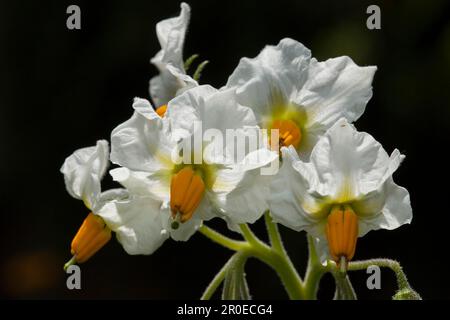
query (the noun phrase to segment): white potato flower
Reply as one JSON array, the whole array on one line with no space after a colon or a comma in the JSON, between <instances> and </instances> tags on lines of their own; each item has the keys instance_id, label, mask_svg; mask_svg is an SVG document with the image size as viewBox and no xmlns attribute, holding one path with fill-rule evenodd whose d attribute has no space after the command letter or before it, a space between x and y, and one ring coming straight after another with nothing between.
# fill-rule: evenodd
<instances>
[{"instance_id":1,"label":"white potato flower","mask_svg":"<svg viewBox=\"0 0 450 320\"><path fill-rule=\"evenodd\" d=\"M74 198L83 200L86 206L91 212L85 220L72 242L71 249L76 262L81 263L86 261L111 239L111 231L115 232L118 240L129 254L143 254L153 252L167 237L161 234L162 219L160 214L161 202L152 198L133 195L124 189L112 189L101 193L101 181L109 164L109 151L108 142L100 139L95 146L79 149L66 159L61 169L65 179L66 189ZM152 238L153 247L142 247L141 245L144 241L139 237ZM142 216L139 210L144 207L148 217ZM120 216L115 213L118 206L122 210ZM126 206L129 202L133 202L134 206ZM139 232L145 229L145 233ZM124 211L123 207L129 209Z\"/></svg>"},{"instance_id":2,"label":"white potato flower","mask_svg":"<svg viewBox=\"0 0 450 320\"><path fill-rule=\"evenodd\" d=\"M187 240L201 225L202 221L219 215L232 223L254 222L262 213L257 204L250 203L245 199L252 193L257 193L258 188L269 188L259 185L247 189L247 178L257 179L256 171L261 167L271 162L278 155L263 148L248 153L236 163L232 161L227 140L223 141L227 129L242 129L242 135L246 134L246 129L255 128L255 119L252 110L236 103L234 90L219 91L209 86L199 86L183 93L169 102L168 117L160 118L147 100L136 98L133 105L135 112L132 118L113 130L111 139L112 143L111 161L122 167L111 171L112 178L125 186L133 194L152 197L162 202L164 226L163 233L168 234L176 240ZM204 134L209 131L222 136L218 138ZM191 149L183 148L189 140L191 144ZM225 216L224 210L233 208L232 212ZM194 123L202 123L199 132ZM147 214L145 210L141 210L142 216Z\"/></svg>"},{"instance_id":3,"label":"white potato flower","mask_svg":"<svg viewBox=\"0 0 450 320\"><path fill-rule=\"evenodd\" d=\"M201 123L203 132L203 159L205 168L211 168L214 178L211 182L209 188L212 203L219 209L219 214L229 222L229 226L245 223L253 223L260 217L268 207L266 194L268 193L271 170L265 173L260 169L279 159L277 153L271 152L264 147L259 128L256 124L255 116L251 109L237 103L235 90L234 88L218 91L210 86L201 86L190 90L174 99L169 103L168 118L174 139L189 140L196 136L198 131L194 124ZM224 140L212 137L208 138L208 132L217 132Z\"/></svg>"},{"instance_id":4,"label":"white potato flower","mask_svg":"<svg viewBox=\"0 0 450 320\"><path fill-rule=\"evenodd\" d=\"M157 67L160 74L154 77L150 80L150 94L157 110L160 115L164 113L168 103L181 89L185 89L197 85L196 81L186 74L184 66L183 53L183 48L186 34L190 18L190 9L189 5L185 3L181 3L181 14L177 17L171 18L160 21L156 26L156 31L159 42L161 46L161 50L151 59L151 63Z\"/></svg>"},{"instance_id":5,"label":"white potato flower","mask_svg":"<svg viewBox=\"0 0 450 320\"><path fill-rule=\"evenodd\" d=\"M382 229L394 229L413 220L409 194L406 189L395 184L392 175L399 166L404 157L397 149L389 156L380 144L369 134L358 131L342 117L319 140L311 153L310 162L300 160L294 147L282 148L284 163L278 176L274 178L271 188L270 208L275 221L295 230L305 230L317 239L322 261L330 257L339 263L343 257L347 261L353 258L357 239L371 230Z\"/></svg>"},{"instance_id":6,"label":"white potato flower","mask_svg":"<svg viewBox=\"0 0 450 320\"><path fill-rule=\"evenodd\" d=\"M310 50L300 43L291 39L287 38L280 41L277 46L266 46L255 59L243 58L228 80L226 87L235 87L237 91L238 102L253 109L260 127L267 129L279 129L279 147L293 145L301 158L307 160L311 151L319 137L340 118L344 117L350 122L357 120L363 113L366 105L372 95L371 83L376 70L375 66L359 67L348 57L344 56L330 59L320 62L311 57Z\"/></svg>"}]
</instances>

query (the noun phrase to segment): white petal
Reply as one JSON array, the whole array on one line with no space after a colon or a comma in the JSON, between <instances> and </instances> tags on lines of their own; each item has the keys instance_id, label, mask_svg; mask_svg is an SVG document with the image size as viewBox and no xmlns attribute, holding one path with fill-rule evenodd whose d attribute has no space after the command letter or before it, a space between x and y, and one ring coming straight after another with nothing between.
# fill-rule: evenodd
<instances>
[{"instance_id":1,"label":"white petal","mask_svg":"<svg viewBox=\"0 0 450 320\"><path fill-rule=\"evenodd\" d=\"M224 211L224 215L229 218L230 221L237 224L248 223L253 223L260 218L263 213L268 209L267 199L270 191L269 187L271 176L261 176L258 170L246 171L238 180L239 182L230 193L220 195L220 206ZM223 178L224 172L222 174L221 180Z\"/></svg>"},{"instance_id":2,"label":"white petal","mask_svg":"<svg viewBox=\"0 0 450 320\"><path fill-rule=\"evenodd\" d=\"M150 82L149 91L153 101L157 107L163 106L169 102L175 96L177 91L182 87L182 83L174 76L167 70L162 70L160 74L151 78Z\"/></svg>"},{"instance_id":3,"label":"white petal","mask_svg":"<svg viewBox=\"0 0 450 320\"><path fill-rule=\"evenodd\" d=\"M264 117L270 114L273 107L290 101L290 97L298 91L304 84L308 76L308 69L311 54L309 50L300 43L294 40L286 38L280 41L277 46L266 46L258 56L253 59L245 58L241 59L240 63L228 80L227 87L237 87L238 100L241 104L249 107L253 109L257 117L257 121L261 123Z\"/></svg>"},{"instance_id":4,"label":"white petal","mask_svg":"<svg viewBox=\"0 0 450 320\"><path fill-rule=\"evenodd\" d=\"M234 146L238 143L250 143L246 136L246 130L252 128L254 132L256 122L252 110L237 103L234 89L218 91L210 86L199 86L199 87L191 89L178 96L169 103L167 118L170 122L171 133L174 140L181 139L180 146L185 147L189 145L195 150L201 149L204 163L224 164L229 162L233 162L233 159L228 157L234 155ZM248 151L238 152L242 159ZM242 150L247 150L244 145Z\"/></svg>"},{"instance_id":5,"label":"white petal","mask_svg":"<svg viewBox=\"0 0 450 320\"><path fill-rule=\"evenodd\" d=\"M231 129L243 128L246 126L252 126L256 125L255 117L251 109L240 105L236 101L235 89L231 89L219 91L208 85L203 85L187 91L170 101L167 113L170 120L172 130L174 135L174 139L181 138L192 135L194 130L194 122L201 122L203 132L210 129L215 129L220 131L225 138L226 130Z\"/></svg>"},{"instance_id":6,"label":"white petal","mask_svg":"<svg viewBox=\"0 0 450 320\"><path fill-rule=\"evenodd\" d=\"M148 101L141 99L135 99L134 106L137 111L133 114L132 118L115 128L111 135L112 150L111 151L111 161L116 164L126 167L132 170L139 171L155 172L159 170L170 170L172 166L171 158L173 149L175 148L176 144L172 142L162 119L158 117L153 117L152 111L148 110L151 107ZM144 109L147 104L147 113L143 115L141 110Z\"/></svg>"},{"instance_id":7,"label":"white petal","mask_svg":"<svg viewBox=\"0 0 450 320\"><path fill-rule=\"evenodd\" d=\"M89 147L76 150L72 155L67 158L60 170L64 175L65 183L67 191L75 198L83 200L88 208L93 210L100 194L101 189L100 182L104 175L108 165L108 157L109 151L108 142L100 139L94 147Z\"/></svg>"},{"instance_id":8,"label":"white petal","mask_svg":"<svg viewBox=\"0 0 450 320\"><path fill-rule=\"evenodd\" d=\"M172 221L170 214L170 209L167 205L162 208L164 232L165 233L170 236L173 240L178 241L185 241L189 240L192 235L199 229L202 224L202 220L198 213L198 208L191 219L184 223L180 223L178 229L172 229L171 225Z\"/></svg>"},{"instance_id":9,"label":"white petal","mask_svg":"<svg viewBox=\"0 0 450 320\"><path fill-rule=\"evenodd\" d=\"M190 18L190 9L189 5L185 3L181 3L181 14L177 17L171 18L160 21L156 26L156 33L161 46L161 51L152 59L152 63L158 64L163 63L170 63L182 69L183 67L183 49L185 36Z\"/></svg>"},{"instance_id":10,"label":"white petal","mask_svg":"<svg viewBox=\"0 0 450 320\"><path fill-rule=\"evenodd\" d=\"M165 171L161 170L157 172L152 173L140 171L133 171L123 167L111 170L110 173L114 181L118 182L129 190L133 195L150 196L163 202L169 201L170 195L170 187L171 171Z\"/></svg>"},{"instance_id":11,"label":"white petal","mask_svg":"<svg viewBox=\"0 0 450 320\"><path fill-rule=\"evenodd\" d=\"M150 81L150 94L154 103L158 107L165 105L179 93L183 90L186 90L197 85L197 82L187 75L180 71L168 65L166 68L161 70L159 75L153 77Z\"/></svg>"},{"instance_id":12,"label":"white petal","mask_svg":"<svg viewBox=\"0 0 450 320\"><path fill-rule=\"evenodd\" d=\"M195 233L200 227L202 224L202 220L196 217L193 217L188 221L182 224L180 224L179 228L175 230L172 229L170 233L171 238L176 241L188 241Z\"/></svg>"},{"instance_id":13,"label":"white petal","mask_svg":"<svg viewBox=\"0 0 450 320\"><path fill-rule=\"evenodd\" d=\"M178 91L186 87L192 87L199 84L184 72L183 49L186 31L189 23L190 15L190 7L185 3L181 3L181 12L178 17L167 19L160 22L156 25L157 35L162 49L150 61L159 69L160 74L152 78L150 82L150 94L157 107L167 104L171 99L175 97Z\"/></svg>"},{"instance_id":14,"label":"white petal","mask_svg":"<svg viewBox=\"0 0 450 320\"><path fill-rule=\"evenodd\" d=\"M179 90L177 93L178 93L179 95L180 91L186 90L193 87L198 86L198 82L191 77L191 76L187 75L184 69L184 66L183 68L179 68L171 64L167 64L169 65L166 65L166 70L176 77L175 78L179 79L183 85Z\"/></svg>"},{"instance_id":15,"label":"white petal","mask_svg":"<svg viewBox=\"0 0 450 320\"><path fill-rule=\"evenodd\" d=\"M205 194L203 198L195 212L195 218L202 221L207 221L213 218L217 217L217 207L215 201L215 197L216 195L210 190L206 189ZM199 227L202 224L198 224Z\"/></svg>"},{"instance_id":16,"label":"white petal","mask_svg":"<svg viewBox=\"0 0 450 320\"><path fill-rule=\"evenodd\" d=\"M322 192L336 199L346 200L351 200L363 196L376 189L397 169L401 161L404 157L396 149L390 158L379 142L378 143L370 134L356 131L354 127L348 123L346 119L341 118L335 125L328 130L324 137L319 140L311 154L311 162L315 168L322 187Z\"/></svg>"},{"instance_id":17,"label":"white petal","mask_svg":"<svg viewBox=\"0 0 450 320\"><path fill-rule=\"evenodd\" d=\"M145 99L138 98L136 97L133 102L132 106L134 110L144 117L151 121L153 121L159 125L163 124L163 120L161 120L159 115L158 115L153 107L149 101Z\"/></svg>"},{"instance_id":18,"label":"white petal","mask_svg":"<svg viewBox=\"0 0 450 320\"><path fill-rule=\"evenodd\" d=\"M270 164L275 161L278 161L278 154L265 149L261 149L251 153L238 165L218 170L216 180L212 189L217 195L217 205L221 209L228 223L240 224L245 223L253 223L260 218L263 213L268 210L269 206L267 201L270 193L270 182L273 177L272 175L263 175L261 171L263 167Z\"/></svg>"},{"instance_id":19,"label":"white petal","mask_svg":"<svg viewBox=\"0 0 450 320\"><path fill-rule=\"evenodd\" d=\"M366 105L372 96L372 82L376 67L372 66L366 67L359 67L348 57L344 56L335 58L319 63L316 59L311 59L309 71L309 77L302 90L295 100L296 103L305 107L307 112L309 126L319 123L326 128L329 127L340 118L344 117L350 122L357 120L363 113Z\"/></svg>"},{"instance_id":20,"label":"white petal","mask_svg":"<svg viewBox=\"0 0 450 320\"><path fill-rule=\"evenodd\" d=\"M213 94L217 92L217 90L210 86L206 85L202 85L183 93L170 101L167 111L167 116L169 120L174 140L178 140L186 137L192 134L194 122L203 120L201 115L204 111L205 99Z\"/></svg>"},{"instance_id":21,"label":"white petal","mask_svg":"<svg viewBox=\"0 0 450 320\"><path fill-rule=\"evenodd\" d=\"M389 177L378 190L374 191L359 201L353 204L354 209L360 217L359 222L359 236L362 236L371 230L384 229L390 230L395 229L404 224L409 224L412 219L412 211L409 194L406 189L395 184L391 176Z\"/></svg>"},{"instance_id":22,"label":"white petal","mask_svg":"<svg viewBox=\"0 0 450 320\"><path fill-rule=\"evenodd\" d=\"M235 129L240 129L249 126L255 126L256 124L255 115L251 109L238 104L235 89L229 89L216 92L216 93L208 97L205 101L204 110L201 105L196 106L202 121L204 130L213 129L219 129L225 136L226 130Z\"/></svg>"},{"instance_id":23,"label":"white petal","mask_svg":"<svg viewBox=\"0 0 450 320\"><path fill-rule=\"evenodd\" d=\"M299 166L300 161L294 148L292 146L289 148L282 148L283 158L283 162L279 172L273 179L270 188L270 195L269 202L271 213L275 221L297 231L304 230L309 230L319 223L322 217L320 209L321 196L313 191L315 187L310 185L307 179L308 175L305 172L312 169L306 165L302 167L305 171L301 174L294 168Z\"/></svg>"},{"instance_id":24,"label":"white petal","mask_svg":"<svg viewBox=\"0 0 450 320\"><path fill-rule=\"evenodd\" d=\"M116 189L112 189L102 192L100 195L98 200L97 207L100 208L105 204L112 201L118 200L122 200L127 199L130 195L129 191L125 189L121 188L114 188Z\"/></svg>"},{"instance_id":25,"label":"white petal","mask_svg":"<svg viewBox=\"0 0 450 320\"><path fill-rule=\"evenodd\" d=\"M105 204L98 213L104 220L107 225L115 232L118 240L129 254L152 254L169 236L163 232L163 216L160 211L161 203L149 197L133 196L126 200L114 201Z\"/></svg>"}]
</instances>

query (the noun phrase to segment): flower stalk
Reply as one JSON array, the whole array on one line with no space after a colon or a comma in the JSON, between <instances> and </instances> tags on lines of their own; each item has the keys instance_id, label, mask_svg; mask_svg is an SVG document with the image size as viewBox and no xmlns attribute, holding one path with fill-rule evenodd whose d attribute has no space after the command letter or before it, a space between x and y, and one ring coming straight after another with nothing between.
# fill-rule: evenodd
<instances>
[{"instance_id":1,"label":"flower stalk","mask_svg":"<svg viewBox=\"0 0 450 320\"><path fill-rule=\"evenodd\" d=\"M395 260L379 258L380 259L372 259L361 261L356 261L349 263L348 268L349 271L358 270L365 270L372 265L376 265L380 267L386 267L390 269L395 273L397 281L398 289L398 293L407 292L411 294L415 299L421 299L421 296L414 290L413 290L408 281L407 277L402 268L399 262L395 261Z\"/></svg>"},{"instance_id":2,"label":"flower stalk","mask_svg":"<svg viewBox=\"0 0 450 320\"><path fill-rule=\"evenodd\" d=\"M213 295L219 287L223 281L226 275L228 270L238 257L240 253L235 253L226 263L216 275L210 283L204 292L200 299L203 300L209 300Z\"/></svg>"},{"instance_id":3,"label":"flower stalk","mask_svg":"<svg viewBox=\"0 0 450 320\"><path fill-rule=\"evenodd\" d=\"M318 256L316 250L314 246L314 239L309 235L307 236L308 244L308 248L309 256L306 274L305 279L305 296L309 299L313 300L317 299L317 292L319 287L320 281L324 274L329 271L326 267L322 265Z\"/></svg>"},{"instance_id":4,"label":"flower stalk","mask_svg":"<svg viewBox=\"0 0 450 320\"><path fill-rule=\"evenodd\" d=\"M280 253L279 249L269 246L258 239L247 225L244 224L240 226L245 241L237 241L224 236L208 227L204 225L198 230L210 240L237 252L232 257L219 272L209 285L201 299L208 299L212 296L226 276L227 270L234 264L236 259L244 261L251 257L259 259L274 269L280 278L287 292L290 299L299 300L304 298L304 289L302 281L286 253ZM280 235L271 234L280 240L278 247L281 243ZM278 233L278 230L270 226L271 230Z\"/></svg>"}]
</instances>

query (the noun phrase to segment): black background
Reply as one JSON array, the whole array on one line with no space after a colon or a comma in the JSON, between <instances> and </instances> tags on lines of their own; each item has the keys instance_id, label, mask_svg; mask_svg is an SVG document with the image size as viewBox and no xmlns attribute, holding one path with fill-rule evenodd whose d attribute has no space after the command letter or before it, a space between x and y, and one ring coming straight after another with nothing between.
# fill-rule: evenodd
<instances>
[{"instance_id":1,"label":"black background","mask_svg":"<svg viewBox=\"0 0 450 320\"><path fill-rule=\"evenodd\" d=\"M59 169L65 158L77 148L94 145L97 139L108 138L112 129L132 115L131 103L134 96L148 97L148 80L157 72L148 61L159 49L154 26L160 20L179 14L179 1L58 1L36 2L28 1L0 2L0 213L0 295L5 298L163 298L196 299L231 253L197 234L187 244L168 241L153 256L128 256L116 241L112 241L93 258L82 266L82 291L67 291L62 266L70 257L70 241L87 213L81 201L74 200L66 193ZM381 142L389 153L396 147L408 157L394 176L396 182L410 191L414 215L413 223L393 231L371 232L359 241L355 259L390 257L401 262L414 288L426 299L448 299L450 282L448 267L450 213L449 208L448 156L450 115L449 103L450 47L450 3L444 0L428 1L277 1L191 1L192 18L185 46L185 58L196 52L210 61L201 81L219 87L224 84L242 56L254 57L267 44L276 44L282 37L291 37L305 44L319 60L348 54L360 65L377 65L373 96L364 114L356 123L359 130L369 132ZM247 266L248 280L255 299L283 299L287 297L273 271L252 259ZM362 271L351 275L360 299L388 299L395 291L395 278L389 270L382 270L382 290L368 290L365 285L367 275ZM304 235L281 228L289 252L302 274L305 268L306 246ZM382 30L366 29L366 7L373 2L381 6ZM68 30L66 9L71 3L81 6L82 30ZM331 299L333 292L333 280L326 275L319 293L320 298ZM213 221L207 224L226 232L223 221ZM257 223L254 230L265 238L263 224ZM105 188L113 183L106 181Z\"/></svg>"}]
</instances>

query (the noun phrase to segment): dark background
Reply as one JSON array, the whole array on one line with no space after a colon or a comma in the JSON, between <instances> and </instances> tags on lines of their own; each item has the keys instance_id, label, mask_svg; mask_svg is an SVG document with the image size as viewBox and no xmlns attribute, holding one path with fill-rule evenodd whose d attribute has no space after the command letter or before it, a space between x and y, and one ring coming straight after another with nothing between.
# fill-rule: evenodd
<instances>
[{"instance_id":1,"label":"dark background","mask_svg":"<svg viewBox=\"0 0 450 320\"><path fill-rule=\"evenodd\" d=\"M187 244L168 241L152 256L128 256L116 241L112 241L93 258L82 266L82 290L67 291L62 266L70 257L70 241L88 212L81 201L74 200L67 194L59 169L65 158L77 148L94 145L97 139L109 137L111 130L132 115L131 103L134 96L148 97L148 80L157 72L148 61L159 49L154 26L159 20L179 14L179 1L70 1L43 2L19 1L0 3L0 213L0 296L7 298L191 298L197 298L231 253L197 234ZM450 112L449 106L450 44L450 2L444 0L428 1L277 1L191 1L192 18L185 48L185 58L196 52L211 62L203 74L202 82L221 87L242 56L254 57L267 44L276 44L282 37L291 37L305 44L319 60L348 54L360 65L378 65L374 83L374 96L356 127L374 135L389 153L396 147L408 157L395 175L396 182L410 191L414 214L413 223L393 231L371 232L359 241L355 259L390 257L401 262L414 288L426 299L448 299L450 283L448 270L449 236L450 229L448 159ZM247 266L248 280L254 297L260 299L282 299L286 296L275 274L267 267L252 259ZM382 270L382 290L369 291L365 285L367 276L364 271L350 274L361 299L386 299L392 296L396 287L394 275L388 270ZM302 273L305 268L306 250L305 235L281 228L289 252ZM366 7L373 2L381 6L382 30L366 29ZM81 8L82 30L66 29L66 7L77 3ZM325 276L318 296L329 300L334 292L331 276ZM224 223L219 220L207 224L224 231ZM257 223L254 230L265 238L263 224Z\"/></svg>"}]
</instances>

